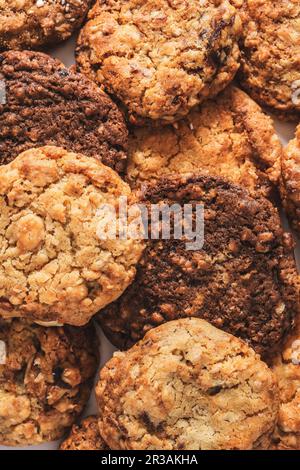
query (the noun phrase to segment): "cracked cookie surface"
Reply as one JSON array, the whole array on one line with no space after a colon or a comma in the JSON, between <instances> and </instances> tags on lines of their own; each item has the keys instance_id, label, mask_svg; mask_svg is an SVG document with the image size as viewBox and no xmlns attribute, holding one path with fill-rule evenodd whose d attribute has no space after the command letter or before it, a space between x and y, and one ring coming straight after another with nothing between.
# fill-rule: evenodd
<instances>
[{"instance_id":1,"label":"cracked cookie surface","mask_svg":"<svg viewBox=\"0 0 300 470\"><path fill-rule=\"evenodd\" d=\"M296 131L295 139L289 142L283 153L282 160L281 194L283 205L288 215L290 221L294 229L300 234L300 124Z\"/></svg>"},{"instance_id":2,"label":"cracked cookie surface","mask_svg":"<svg viewBox=\"0 0 300 470\"><path fill-rule=\"evenodd\" d=\"M98 352L98 343L94 327L77 328L71 327L49 328L33 325L26 321L18 319L7 321L0 319L0 343L2 352L0 364L0 444L12 446L39 444L43 442L59 439L74 422L81 413L89 398L99 361Z\"/></svg>"},{"instance_id":3,"label":"cracked cookie surface","mask_svg":"<svg viewBox=\"0 0 300 470\"><path fill-rule=\"evenodd\" d=\"M130 184L136 186L168 174L198 173L207 171L210 175L222 176L252 191L268 196L277 185L279 177L282 147L276 134L272 121L250 97L236 87L229 87L214 100L207 100L202 106L191 111L187 118L176 123L162 128L137 128L133 130L129 140L129 154L127 170L127 177Z\"/></svg>"},{"instance_id":4,"label":"cracked cookie surface","mask_svg":"<svg viewBox=\"0 0 300 470\"><path fill-rule=\"evenodd\" d=\"M45 147L26 151L9 164L0 168L0 242L1 246L0 263L0 316L8 318L13 317L24 317L33 321L67 323L77 326L85 324L97 311L118 298L134 278L137 263L142 251L143 245L141 241L129 238L125 240L98 237L98 229L101 218L97 211L104 205L110 205L118 210L119 197L127 197L130 206L132 196L129 186L111 169L95 159L72 153L57 147Z\"/></svg>"},{"instance_id":5,"label":"cracked cookie surface","mask_svg":"<svg viewBox=\"0 0 300 470\"><path fill-rule=\"evenodd\" d=\"M246 0L242 2L236 1L243 4L242 8L244 21L241 45L241 68L239 74L240 82L254 99L285 119L292 120L300 117L300 102L299 98L300 78L300 5L299 0Z\"/></svg>"},{"instance_id":6,"label":"cracked cookie surface","mask_svg":"<svg viewBox=\"0 0 300 470\"><path fill-rule=\"evenodd\" d=\"M109 450L107 446L101 437L98 424L98 417L94 416L89 416L91 417L86 418L78 425L73 425L71 432L67 439L64 440L60 447L60 450L67 451L72 451L76 450L80 451L101 450Z\"/></svg>"},{"instance_id":7,"label":"cracked cookie surface","mask_svg":"<svg viewBox=\"0 0 300 470\"><path fill-rule=\"evenodd\" d=\"M127 352L115 354L102 370L96 391L99 407L99 429L111 449L118 450L244 450L269 447L270 436L275 426L278 409L278 394L276 381L272 372L244 342L226 333L199 319L183 319L165 324L148 332L144 339Z\"/></svg>"},{"instance_id":8,"label":"cracked cookie surface","mask_svg":"<svg viewBox=\"0 0 300 470\"><path fill-rule=\"evenodd\" d=\"M78 153L82 153L97 158L120 173L124 172L127 158L127 129L122 115L112 100L91 81L82 75L69 70L59 61L43 53L26 51L8 51L0 55L0 164L6 164L26 149L48 145L56 145Z\"/></svg>"},{"instance_id":9,"label":"cracked cookie surface","mask_svg":"<svg viewBox=\"0 0 300 470\"><path fill-rule=\"evenodd\" d=\"M143 337L148 330L165 322L182 317L199 317L249 342L255 350L266 358L282 348L282 341L293 325L293 321L299 310L299 296L300 288L294 256L292 235L283 233L277 209L265 198L253 195L239 187L221 179L205 176L166 177L144 187L141 193L141 204L177 205L183 209L185 204L192 204L194 208L201 203L204 207L204 246L198 249L195 245L189 251L186 242L192 238L183 226L184 218L179 219L177 227L184 236L161 241L161 229L159 239L150 239L138 265L135 280L118 300L107 307L97 317L109 339L118 347L126 349ZM201 220L197 223L194 216L193 236L197 230L201 233ZM149 232L155 224L149 217Z\"/></svg>"},{"instance_id":10,"label":"cracked cookie surface","mask_svg":"<svg viewBox=\"0 0 300 470\"><path fill-rule=\"evenodd\" d=\"M73 32L80 27L87 13L91 3L89 0L0 0L0 49L29 49L57 43L70 37Z\"/></svg>"},{"instance_id":11,"label":"cracked cookie surface","mask_svg":"<svg viewBox=\"0 0 300 470\"><path fill-rule=\"evenodd\" d=\"M88 14L88 21L81 31L78 42L77 53L77 63L80 70L105 88L119 99L126 107L132 122L139 123L149 119L167 123L172 122L188 114L191 108L209 97L214 96L229 84L239 68L239 54L238 41L241 30L241 23L234 7L226 0L204 0L200 2L195 0L99 0Z\"/></svg>"}]
</instances>

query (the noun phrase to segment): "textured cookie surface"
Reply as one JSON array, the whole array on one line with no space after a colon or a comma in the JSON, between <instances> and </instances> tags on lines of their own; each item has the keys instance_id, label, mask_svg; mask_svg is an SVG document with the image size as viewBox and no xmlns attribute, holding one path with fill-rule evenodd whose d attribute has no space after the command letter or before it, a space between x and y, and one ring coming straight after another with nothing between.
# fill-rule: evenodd
<instances>
[{"instance_id":1,"label":"textured cookie surface","mask_svg":"<svg viewBox=\"0 0 300 470\"><path fill-rule=\"evenodd\" d=\"M108 448L103 440L100 435L98 423L98 418L95 416L90 416L82 421L82 423L78 425L74 425L68 438L64 440L60 447L60 450L67 451L72 451L76 450L80 451L101 450L108 450Z\"/></svg>"},{"instance_id":2,"label":"textured cookie surface","mask_svg":"<svg viewBox=\"0 0 300 470\"><path fill-rule=\"evenodd\" d=\"M100 414L99 425L101 433L111 449L184 450L203 450L268 448L270 438L270 434L274 428L278 410L277 386L274 375L252 350L245 343L199 319L184 319L168 323L150 331L141 342L125 353L118 353L109 361L101 372L96 390Z\"/></svg>"},{"instance_id":3,"label":"textured cookie surface","mask_svg":"<svg viewBox=\"0 0 300 470\"><path fill-rule=\"evenodd\" d=\"M131 282L136 272L135 267L142 250L142 243L129 238L127 240L102 238L98 236L99 221L98 210L105 204L115 207L120 196L127 197L130 205L131 193L129 186L112 170L95 159L72 153L56 147L46 147L26 151L8 165L0 167L0 317L25 317L34 321L68 323L76 326L84 324L101 308L117 298Z\"/></svg>"},{"instance_id":4,"label":"textured cookie surface","mask_svg":"<svg viewBox=\"0 0 300 470\"><path fill-rule=\"evenodd\" d=\"M241 84L255 100L275 111L284 118L292 119L300 116L300 101L299 97L300 81L300 34L299 30L300 16L300 4L298 0L246 0L242 2L236 1L243 4L244 20L242 46L242 63L240 77Z\"/></svg>"},{"instance_id":5,"label":"textured cookie surface","mask_svg":"<svg viewBox=\"0 0 300 470\"><path fill-rule=\"evenodd\" d=\"M208 97L216 95L220 91L232 80L239 66L239 49L237 44L241 27L240 19L234 7L226 0L204 0L200 2L195 0L99 0L89 13L89 20L82 30L79 39L77 51L77 62L80 70L102 85L119 99L127 108L132 121L137 122L149 119L172 122L187 114L191 108Z\"/></svg>"},{"instance_id":6,"label":"textured cookie surface","mask_svg":"<svg viewBox=\"0 0 300 470\"><path fill-rule=\"evenodd\" d=\"M127 172L128 179L132 186L169 174L194 173L207 171L212 175L221 176L257 193L269 195L273 185L277 183L279 177L282 148L273 126L271 119L263 113L260 107L242 91L234 87L229 87L215 99L206 101L200 108L195 108L186 119L160 129L138 128L134 131L129 141L129 162Z\"/></svg>"},{"instance_id":7,"label":"textured cookie surface","mask_svg":"<svg viewBox=\"0 0 300 470\"><path fill-rule=\"evenodd\" d=\"M98 344L94 330L91 326L79 329L74 327L46 328L30 324L23 320L17 319L10 321L0 320L0 443L6 445L27 445L36 444L61 438L67 429L71 426L82 411L89 398L93 385L93 379L98 367Z\"/></svg>"},{"instance_id":8,"label":"textured cookie surface","mask_svg":"<svg viewBox=\"0 0 300 470\"><path fill-rule=\"evenodd\" d=\"M82 23L91 4L91 0L0 0L0 49L18 49L35 48L50 44L55 44L60 41L67 39Z\"/></svg>"},{"instance_id":9,"label":"textured cookie surface","mask_svg":"<svg viewBox=\"0 0 300 470\"><path fill-rule=\"evenodd\" d=\"M155 204L204 205L204 245L202 249L187 249L186 241L191 237L187 234L182 238L166 240L150 240L138 266L135 281L116 302L103 311L99 317L104 330L114 344L122 348L127 348L143 336L149 329L167 321L188 316L200 317L233 334L249 341L256 351L265 355L281 347L281 340L292 325L294 317L299 310L299 283L293 253L293 243L291 236L282 232L280 219L277 211L267 199L251 195L237 186L216 178L201 176L166 178L144 187L142 202ZM177 227L182 227L180 219ZM202 230L199 222L197 230Z\"/></svg>"},{"instance_id":10,"label":"textured cookie surface","mask_svg":"<svg viewBox=\"0 0 300 470\"><path fill-rule=\"evenodd\" d=\"M8 163L20 153L29 148L47 145L56 145L77 152L98 158L105 164L120 172L124 171L126 159L127 139L127 130L122 115L108 96L100 91L97 86L80 74L72 73L58 61L42 53L23 51L10 51L0 55L0 164Z\"/></svg>"},{"instance_id":11,"label":"textured cookie surface","mask_svg":"<svg viewBox=\"0 0 300 470\"><path fill-rule=\"evenodd\" d=\"M281 193L283 204L293 227L300 235L300 124L296 131L296 135L294 140L292 140L284 150L282 161L282 168Z\"/></svg>"}]
</instances>

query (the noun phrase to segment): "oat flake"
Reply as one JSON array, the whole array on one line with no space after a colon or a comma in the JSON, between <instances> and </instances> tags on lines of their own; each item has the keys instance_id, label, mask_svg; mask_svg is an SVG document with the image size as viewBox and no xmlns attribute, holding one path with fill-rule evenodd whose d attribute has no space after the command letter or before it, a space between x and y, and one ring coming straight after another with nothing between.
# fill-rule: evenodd
<instances>
[{"instance_id":1,"label":"oat flake","mask_svg":"<svg viewBox=\"0 0 300 470\"><path fill-rule=\"evenodd\" d=\"M0 105L2 105L6 104L6 87L5 82L4 80L0 80Z\"/></svg>"},{"instance_id":2,"label":"oat flake","mask_svg":"<svg viewBox=\"0 0 300 470\"><path fill-rule=\"evenodd\" d=\"M0 365L2 365L6 364L7 355L6 348L6 343L4 341L0 340Z\"/></svg>"}]
</instances>

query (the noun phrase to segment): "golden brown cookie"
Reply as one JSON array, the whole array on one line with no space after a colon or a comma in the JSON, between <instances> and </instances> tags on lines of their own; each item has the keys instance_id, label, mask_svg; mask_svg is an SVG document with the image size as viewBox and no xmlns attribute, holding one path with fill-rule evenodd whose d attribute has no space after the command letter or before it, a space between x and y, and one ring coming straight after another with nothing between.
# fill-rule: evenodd
<instances>
[{"instance_id":1,"label":"golden brown cookie","mask_svg":"<svg viewBox=\"0 0 300 470\"><path fill-rule=\"evenodd\" d=\"M268 447L276 422L278 410L278 394L276 381L272 372L244 342L215 328L205 321L198 319L183 319L165 324L148 332L143 340L125 353L117 352L102 370L96 390L100 414L99 425L101 433L111 449L124 450L246 450Z\"/></svg>"},{"instance_id":2,"label":"golden brown cookie","mask_svg":"<svg viewBox=\"0 0 300 470\"><path fill-rule=\"evenodd\" d=\"M131 239L101 239L98 235L99 216L97 210L106 204L117 206L120 196L127 197L130 205L132 196L129 186L112 170L95 159L54 147L45 147L26 151L9 164L0 168L0 242L1 246L0 265L0 316L7 318L16 317L23 317L33 321L67 323L77 326L86 324L97 311L120 296L133 279L136 271L135 267L142 252L142 241Z\"/></svg>"},{"instance_id":3,"label":"golden brown cookie","mask_svg":"<svg viewBox=\"0 0 300 470\"><path fill-rule=\"evenodd\" d=\"M64 440L60 447L60 450L67 451L88 451L92 450L96 451L103 450L108 450L107 446L103 440L100 435L98 423L98 418L95 416L91 416L86 418L78 425L73 425L72 429L68 438Z\"/></svg>"},{"instance_id":4,"label":"golden brown cookie","mask_svg":"<svg viewBox=\"0 0 300 470\"><path fill-rule=\"evenodd\" d=\"M242 91L235 87L230 86L214 100L208 100L189 114L187 118L173 125L166 126L162 128L138 128L134 129L129 141L129 159L127 173L129 183L133 186L170 174L192 173L207 172L212 175L221 176L250 190L268 196L278 181L282 148L273 126L271 118L264 114L260 107Z\"/></svg>"},{"instance_id":5,"label":"golden brown cookie","mask_svg":"<svg viewBox=\"0 0 300 470\"><path fill-rule=\"evenodd\" d=\"M15 49L38 48L45 45L54 44L69 38L74 31L80 27L87 13L92 0L0 0L0 49Z\"/></svg>"},{"instance_id":6,"label":"golden brown cookie","mask_svg":"<svg viewBox=\"0 0 300 470\"><path fill-rule=\"evenodd\" d=\"M294 140L290 141L286 148L284 150L282 158L282 168L281 189L281 193L283 205L288 215L291 224L298 234L300 234L300 124L296 131L296 135Z\"/></svg>"},{"instance_id":7,"label":"golden brown cookie","mask_svg":"<svg viewBox=\"0 0 300 470\"><path fill-rule=\"evenodd\" d=\"M89 398L93 385L93 379L98 367L98 342L94 328L90 326L83 328L66 327L54 328L46 328L18 319L7 321L0 319L0 444L12 446L39 444L43 442L59 439L74 422L81 413Z\"/></svg>"},{"instance_id":8,"label":"golden brown cookie","mask_svg":"<svg viewBox=\"0 0 300 470\"><path fill-rule=\"evenodd\" d=\"M188 114L191 108L209 97L214 96L229 84L239 68L239 54L238 41L241 30L241 21L234 8L228 0L204 0L200 2L196 0L99 0L89 13L89 20L80 33L77 50L77 62L79 69L114 95L126 106L131 122L138 123L150 119L167 123L175 121Z\"/></svg>"},{"instance_id":9,"label":"golden brown cookie","mask_svg":"<svg viewBox=\"0 0 300 470\"><path fill-rule=\"evenodd\" d=\"M243 17L244 21L241 45L241 67L239 75L240 82L244 89L257 101L264 106L275 112L284 119L292 120L300 117L300 34L299 30L300 14L300 5L299 0L235 0L242 5Z\"/></svg>"}]
</instances>

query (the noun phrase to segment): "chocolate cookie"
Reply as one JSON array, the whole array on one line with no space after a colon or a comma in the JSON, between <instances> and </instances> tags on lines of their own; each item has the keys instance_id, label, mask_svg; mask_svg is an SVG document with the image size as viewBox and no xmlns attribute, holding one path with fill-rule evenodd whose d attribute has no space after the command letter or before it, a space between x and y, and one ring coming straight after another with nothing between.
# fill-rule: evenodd
<instances>
[{"instance_id":1,"label":"chocolate cookie","mask_svg":"<svg viewBox=\"0 0 300 470\"><path fill-rule=\"evenodd\" d=\"M215 96L231 82L239 67L239 52L238 41L241 30L241 22L234 7L226 0L140 0L98 0L90 12L88 21L81 31L77 49L77 62L79 69L114 95L126 106L131 122L140 123L149 119L166 123L175 121L188 114L191 108L209 97Z\"/></svg>"},{"instance_id":2,"label":"chocolate cookie","mask_svg":"<svg viewBox=\"0 0 300 470\"><path fill-rule=\"evenodd\" d=\"M245 1L235 0L242 5L244 23L243 28L243 35L241 43L241 67L239 77L241 85L257 101L288 121L300 117L300 60L299 56L300 42L299 26L300 16L300 4L298 0L243 0Z\"/></svg>"},{"instance_id":3,"label":"chocolate cookie","mask_svg":"<svg viewBox=\"0 0 300 470\"><path fill-rule=\"evenodd\" d=\"M288 215L291 224L298 234L300 234L300 124L296 131L295 139L289 142L283 153L282 162L281 194L283 205Z\"/></svg>"},{"instance_id":4,"label":"chocolate cookie","mask_svg":"<svg viewBox=\"0 0 300 470\"><path fill-rule=\"evenodd\" d=\"M137 263L143 250L143 243L128 236L126 240L101 236L99 229L103 216L97 211L104 206L116 207L120 197L127 197L129 207L133 198L129 186L111 169L95 159L54 147L27 150L8 165L0 167L0 318L23 317L33 321L64 323L79 326L86 324L97 311L118 298L135 277ZM135 220L134 213L129 219L129 224Z\"/></svg>"},{"instance_id":5,"label":"chocolate cookie","mask_svg":"<svg viewBox=\"0 0 300 470\"><path fill-rule=\"evenodd\" d=\"M93 386L93 380L99 363L98 350L98 343L94 328L91 326L79 329L71 327L59 328L46 328L17 319L10 321L0 320L0 444L12 446L23 445L32 445L61 438L66 431L81 413L88 399Z\"/></svg>"},{"instance_id":6,"label":"chocolate cookie","mask_svg":"<svg viewBox=\"0 0 300 470\"><path fill-rule=\"evenodd\" d=\"M95 416L90 416L82 421L79 425L74 425L68 438L64 440L60 447L60 450L67 451L72 451L76 450L80 451L101 450L108 450L107 446L103 440L100 435L98 423L98 418Z\"/></svg>"},{"instance_id":7,"label":"chocolate cookie","mask_svg":"<svg viewBox=\"0 0 300 470\"><path fill-rule=\"evenodd\" d=\"M99 426L101 434L112 449L125 450L248 450L268 447L276 422L278 410L278 394L277 385L274 375L246 343L215 328L205 321L195 318L174 321L155 328L146 334L145 338L126 353L116 353L101 371L100 380L96 388L100 416Z\"/></svg>"},{"instance_id":8,"label":"chocolate cookie","mask_svg":"<svg viewBox=\"0 0 300 470\"><path fill-rule=\"evenodd\" d=\"M116 106L107 95L99 90L97 86L83 76L66 69L62 63L42 53L23 51L10 51L0 55L0 164L6 164L26 149L46 145L57 145L70 150L98 158L105 164L122 173L126 163L127 137L127 130L122 116Z\"/></svg>"},{"instance_id":9,"label":"chocolate cookie","mask_svg":"<svg viewBox=\"0 0 300 470\"><path fill-rule=\"evenodd\" d=\"M51 44L55 44L70 37L73 32L80 27L87 13L92 0L24 0L20 1L16 0L0 0L0 49L17 49L36 48Z\"/></svg>"},{"instance_id":10,"label":"chocolate cookie","mask_svg":"<svg viewBox=\"0 0 300 470\"><path fill-rule=\"evenodd\" d=\"M206 101L202 106L193 110L186 119L180 121L174 125L170 125L163 128L137 128L133 130L129 140L129 160L127 168L128 181L133 187L168 174L175 174L207 172L211 175L221 176L250 190L268 197L277 184L280 173L280 163L282 151L282 147L274 129L272 121L250 97L236 87L230 86L215 99Z\"/></svg>"},{"instance_id":11,"label":"chocolate cookie","mask_svg":"<svg viewBox=\"0 0 300 470\"><path fill-rule=\"evenodd\" d=\"M167 321L190 316L203 318L218 327L248 341L255 349L265 357L281 348L283 338L293 325L293 320L299 309L299 280L294 260L293 241L290 235L283 233L277 209L265 198L253 195L239 187L220 179L203 176L188 176L163 179L144 187L141 198L141 204L179 205L181 216L186 203L194 206L194 237L196 228L195 209L199 204L204 204L204 246L200 248L194 244L190 247L186 244L191 238L184 225L191 225L190 220L185 221L182 216L174 227L185 236L163 240L161 236L164 224L158 238L150 240L138 266L135 281L117 301L101 312L99 317L102 327L112 343L121 348L127 348L144 336L148 330ZM156 227L155 218L151 221L149 216L149 231ZM201 222L197 229L201 232Z\"/></svg>"}]
</instances>

